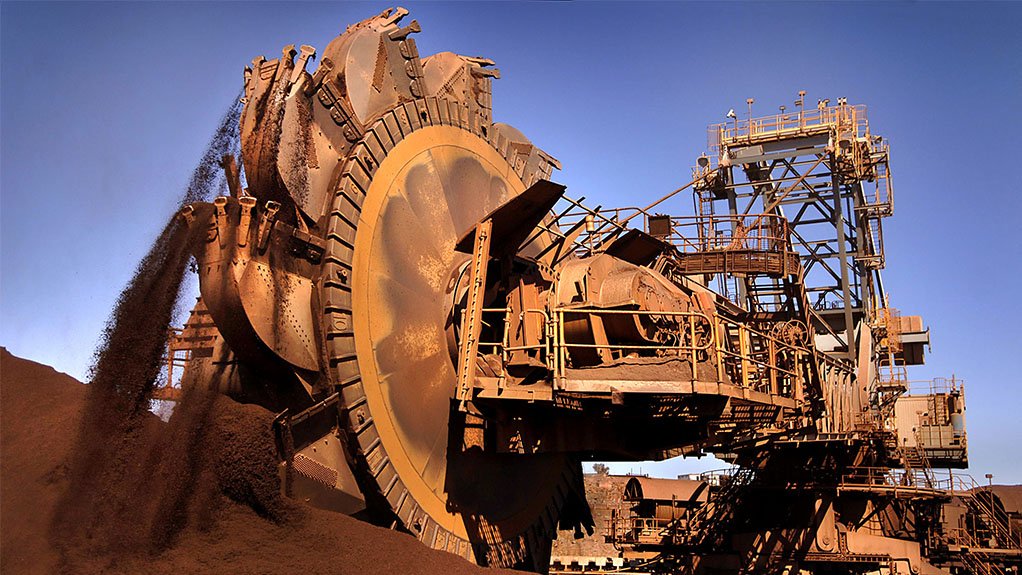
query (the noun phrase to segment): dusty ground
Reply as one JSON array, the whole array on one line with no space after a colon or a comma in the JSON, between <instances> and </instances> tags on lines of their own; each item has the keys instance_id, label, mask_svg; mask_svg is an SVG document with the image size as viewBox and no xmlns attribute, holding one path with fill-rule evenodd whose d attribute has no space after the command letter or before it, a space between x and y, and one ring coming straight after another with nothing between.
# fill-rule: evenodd
<instances>
[{"instance_id":1,"label":"dusty ground","mask_svg":"<svg viewBox=\"0 0 1022 575\"><path fill-rule=\"evenodd\" d=\"M451 554L429 550L409 536L369 525L351 518L273 499L259 480L246 475L258 467L268 445L239 451L232 430L263 417L257 409L215 400L209 407L214 417L228 422L207 431L203 445L211 449L226 449L195 466L201 471L186 477L197 484L181 492L165 489L166 471L152 462L139 462L139 470L157 477L147 484L152 492L126 482L121 489L138 491L136 498L111 491L92 504L114 506L125 501L157 509L167 508L166 494L187 494L189 500L172 504L188 511L175 522L148 523L149 527L174 528L166 532L126 537L123 547L96 544L106 532L92 532L81 524L53 521L70 484L70 464L88 387L48 367L10 355L4 348L0 358L0 573L141 573L181 575L195 573L412 574L511 573L507 571L483 570ZM129 524L137 519L130 509L104 510ZM129 544L135 539L161 543L147 548ZM143 428L166 426L154 418L145 421ZM174 459L173 445L161 445L158 449Z\"/></svg>"}]
</instances>

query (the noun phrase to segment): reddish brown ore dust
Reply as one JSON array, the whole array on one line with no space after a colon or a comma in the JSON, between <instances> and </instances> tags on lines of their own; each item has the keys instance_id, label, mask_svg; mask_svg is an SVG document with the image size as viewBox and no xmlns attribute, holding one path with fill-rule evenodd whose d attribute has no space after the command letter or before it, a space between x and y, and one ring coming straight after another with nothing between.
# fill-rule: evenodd
<instances>
[{"instance_id":1,"label":"reddish brown ore dust","mask_svg":"<svg viewBox=\"0 0 1022 575\"><path fill-rule=\"evenodd\" d=\"M68 466L69 487L59 503L52 527L65 570L74 570L85 560L96 556L160 552L172 543L175 535L188 521L190 496L198 484L198 501L208 498L198 480L204 466L194 451L180 448L161 433L158 419L149 412L152 390L161 373L163 351L191 250L205 235L200 225L190 229L180 218L173 218L140 263L135 275L121 295L104 332L91 374L84 415ZM201 402L190 402L170 428L183 428L180 439L192 444L203 437Z\"/></svg>"},{"instance_id":2,"label":"reddish brown ore dust","mask_svg":"<svg viewBox=\"0 0 1022 575\"><path fill-rule=\"evenodd\" d=\"M202 157L193 172L182 198L182 204L189 204L202 201L212 201L214 195L226 195L228 191L226 176L221 165L223 155L231 154L240 160L240 146L239 121L242 108L240 93L224 114Z\"/></svg>"},{"instance_id":3,"label":"reddish brown ore dust","mask_svg":"<svg viewBox=\"0 0 1022 575\"><path fill-rule=\"evenodd\" d=\"M164 462L162 481L141 480L139 472L122 472L125 483L108 486L90 505L108 516L131 505L141 505L150 513L161 506L186 508L185 519L161 552L116 547L100 552L85 531L95 520L51 531L51 523L70 485L69 462L74 460L75 429L84 414L88 387L68 376L0 349L0 526L0 573L38 575L69 573L89 575L94 573L175 575L194 574L453 574L501 575L513 572L481 569L453 555L428 549L408 535L370 525L346 516L315 509L279 497L268 411L207 394L181 404L207 416L201 428L176 422L165 423L152 416L144 416L143 432L136 434L135 449L180 462L191 460L200 463L189 473L181 473L179 480L189 479L190 485L173 485ZM148 532L155 541L166 540L169 534ZM128 457L122 457L105 465L125 464ZM136 519L146 514L138 512L126 514ZM110 526L108 533L125 530ZM153 466L143 460L138 467Z\"/></svg>"}]
</instances>

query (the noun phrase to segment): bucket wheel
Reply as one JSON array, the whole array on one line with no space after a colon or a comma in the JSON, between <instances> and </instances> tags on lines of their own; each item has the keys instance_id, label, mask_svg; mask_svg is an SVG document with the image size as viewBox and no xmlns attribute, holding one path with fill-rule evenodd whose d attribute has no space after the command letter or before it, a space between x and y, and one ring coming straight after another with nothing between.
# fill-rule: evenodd
<instances>
[{"instance_id":1,"label":"bucket wheel","mask_svg":"<svg viewBox=\"0 0 1022 575\"><path fill-rule=\"evenodd\" d=\"M343 402L349 446L362 486L377 510L429 546L446 550L483 564L545 570L560 510L582 492L580 462L562 454L522 455L485 453L462 450L458 413L451 408L457 378L445 328L452 316L448 285L468 257L455 251L457 239L489 212L526 189L536 179L547 176L551 165L529 157L530 146L515 146L504 134L520 135L511 128L471 119L465 108L441 98L428 97L395 107L372 125L353 148L340 176L327 222L327 243L320 289L329 375Z\"/></svg>"}]
</instances>

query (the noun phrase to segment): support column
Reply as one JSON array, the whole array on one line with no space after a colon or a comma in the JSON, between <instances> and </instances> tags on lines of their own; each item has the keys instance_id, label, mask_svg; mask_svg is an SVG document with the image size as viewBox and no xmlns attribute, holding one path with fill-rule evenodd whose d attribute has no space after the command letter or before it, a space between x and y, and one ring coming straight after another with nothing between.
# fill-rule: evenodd
<instances>
[{"instance_id":1,"label":"support column","mask_svg":"<svg viewBox=\"0 0 1022 575\"><path fill-rule=\"evenodd\" d=\"M836 170L837 163L833 152L830 152L830 163L832 190L832 197L834 205L833 214L833 222L836 232L840 264L841 286L844 309L847 355L850 361L855 362L856 351L852 310L852 304L848 256L841 193L841 179Z\"/></svg>"},{"instance_id":2,"label":"support column","mask_svg":"<svg viewBox=\"0 0 1022 575\"><path fill-rule=\"evenodd\" d=\"M727 188L727 197L729 212L732 219L732 235L735 230L734 218L738 218L739 214L737 208L737 194L736 190L732 188ZM738 301L751 308L749 305L747 285L747 278L741 278L735 282L738 289ZM728 180L734 182L733 171L733 167L728 167L730 173Z\"/></svg>"}]
</instances>

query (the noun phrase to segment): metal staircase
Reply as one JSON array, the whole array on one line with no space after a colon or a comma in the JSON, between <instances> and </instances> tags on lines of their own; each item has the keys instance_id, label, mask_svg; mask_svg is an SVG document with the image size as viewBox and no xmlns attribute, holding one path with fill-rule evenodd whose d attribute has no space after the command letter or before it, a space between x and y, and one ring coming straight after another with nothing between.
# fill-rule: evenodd
<instances>
[{"instance_id":1,"label":"metal staircase","mask_svg":"<svg viewBox=\"0 0 1022 575\"><path fill-rule=\"evenodd\" d=\"M755 478L755 468L742 466L736 469L716 493L688 519L684 540L685 544L699 547L706 546L715 546L723 533L723 528L731 523L739 504L743 497L747 488Z\"/></svg>"},{"instance_id":2,"label":"metal staircase","mask_svg":"<svg viewBox=\"0 0 1022 575\"><path fill-rule=\"evenodd\" d=\"M958 557L964 570L971 575L1006 575L1007 571L999 564L991 560L987 553L984 550L985 545L964 529L959 535L959 539L958 543L962 550Z\"/></svg>"},{"instance_id":3,"label":"metal staircase","mask_svg":"<svg viewBox=\"0 0 1022 575\"><path fill-rule=\"evenodd\" d=\"M1022 553L1022 541L1018 532L1012 529L1008 515L994 504L993 495L987 496L981 495L988 492L977 486L971 490L963 499L972 513L983 525L989 533L991 542L995 543L998 548L1018 550Z\"/></svg>"},{"instance_id":4,"label":"metal staircase","mask_svg":"<svg viewBox=\"0 0 1022 575\"><path fill-rule=\"evenodd\" d=\"M917 431L915 434L915 444L911 446L903 444L898 446L897 451L906 472L907 473L919 475L924 481L925 487L932 489L936 487L936 480Z\"/></svg>"}]
</instances>

